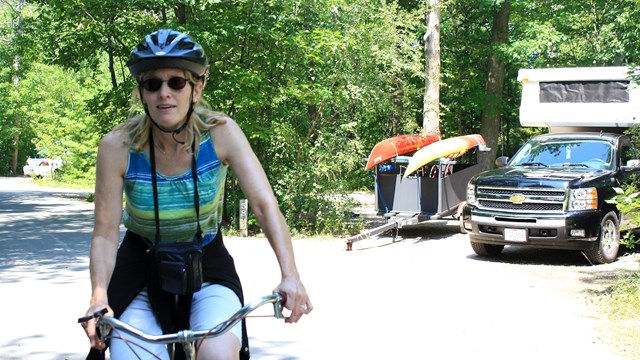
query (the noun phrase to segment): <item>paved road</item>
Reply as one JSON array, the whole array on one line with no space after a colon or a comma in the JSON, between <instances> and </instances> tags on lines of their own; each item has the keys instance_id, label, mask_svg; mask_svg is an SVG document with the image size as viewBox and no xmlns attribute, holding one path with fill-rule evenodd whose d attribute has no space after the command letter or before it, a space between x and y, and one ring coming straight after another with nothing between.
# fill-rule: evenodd
<instances>
[{"instance_id":1,"label":"paved road","mask_svg":"<svg viewBox=\"0 0 640 360\"><path fill-rule=\"evenodd\" d=\"M0 328L0 359L79 359L82 348L87 348L81 328L73 322L83 307L87 307L90 290L88 279L88 260L87 256L93 216L93 206L59 190L55 192L40 190L30 185L30 181L22 178L0 178L0 295L0 318L2 322Z\"/></svg>"},{"instance_id":2,"label":"paved road","mask_svg":"<svg viewBox=\"0 0 640 360\"><path fill-rule=\"evenodd\" d=\"M286 325L269 318L249 319L253 359L282 360L351 359L541 359L621 359L604 343L596 329L599 319L582 301L584 289L600 285L593 282L594 272L613 272L625 267L637 267L637 260L590 268L579 254L538 251L506 250L502 262L482 261L473 254L466 238L452 226L441 223L413 229L403 233L404 240L392 244L389 238L354 243L354 251L347 252L341 240L298 240L294 242L299 268L317 309L297 325ZM87 257L92 223L93 207L69 191L38 188L22 178L0 178L0 347L0 359L83 359L88 343L75 320L85 310L90 292ZM269 293L279 280L279 272L265 239L228 237L225 241L235 257L248 300Z\"/></svg>"}]
</instances>

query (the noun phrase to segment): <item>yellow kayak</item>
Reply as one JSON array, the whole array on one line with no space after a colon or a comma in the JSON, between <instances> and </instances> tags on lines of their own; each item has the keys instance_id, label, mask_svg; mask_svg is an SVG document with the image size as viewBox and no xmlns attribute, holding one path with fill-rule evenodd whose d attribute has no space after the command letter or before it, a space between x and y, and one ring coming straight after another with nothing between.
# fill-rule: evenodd
<instances>
[{"instance_id":1,"label":"yellow kayak","mask_svg":"<svg viewBox=\"0 0 640 360\"><path fill-rule=\"evenodd\" d=\"M486 146L486 142L480 134L474 134L470 135L464 135L441 140L428 145L417 151L410 159L403 177L407 177L425 165L437 159L441 158L454 159L463 155L470 149L477 146Z\"/></svg>"}]
</instances>

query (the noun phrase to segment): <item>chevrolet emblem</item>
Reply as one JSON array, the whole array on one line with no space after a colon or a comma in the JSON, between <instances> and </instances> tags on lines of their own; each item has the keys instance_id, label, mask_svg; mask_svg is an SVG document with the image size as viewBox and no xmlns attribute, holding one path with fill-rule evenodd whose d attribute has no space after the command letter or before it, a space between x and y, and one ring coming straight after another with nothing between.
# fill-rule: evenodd
<instances>
[{"instance_id":1,"label":"chevrolet emblem","mask_svg":"<svg viewBox=\"0 0 640 360\"><path fill-rule=\"evenodd\" d=\"M527 198L519 194L516 194L512 196L508 199L514 203L523 203L526 199Z\"/></svg>"}]
</instances>

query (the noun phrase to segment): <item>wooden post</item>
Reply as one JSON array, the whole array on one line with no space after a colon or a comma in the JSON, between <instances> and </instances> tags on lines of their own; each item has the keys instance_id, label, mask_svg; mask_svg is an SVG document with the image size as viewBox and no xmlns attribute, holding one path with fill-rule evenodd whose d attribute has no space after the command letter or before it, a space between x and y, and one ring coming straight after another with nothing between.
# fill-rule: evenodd
<instances>
[{"instance_id":1,"label":"wooden post","mask_svg":"<svg viewBox=\"0 0 640 360\"><path fill-rule=\"evenodd\" d=\"M247 222L248 214L248 200L246 199L240 199L239 204L239 224L240 236L246 237L248 234Z\"/></svg>"}]
</instances>

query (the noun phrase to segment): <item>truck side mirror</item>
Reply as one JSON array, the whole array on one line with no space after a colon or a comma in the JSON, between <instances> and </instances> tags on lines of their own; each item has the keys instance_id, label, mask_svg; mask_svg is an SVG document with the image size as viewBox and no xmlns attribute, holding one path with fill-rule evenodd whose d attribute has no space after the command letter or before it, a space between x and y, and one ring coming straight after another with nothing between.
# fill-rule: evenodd
<instances>
[{"instance_id":1,"label":"truck side mirror","mask_svg":"<svg viewBox=\"0 0 640 360\"><path fill-rule=\"evenodd\" d=\"M640 170L640 160L634 159L627 161L626 166L622 166L621 169L622 171L633 172Z\"/></svg>"},{"instance_id":2,"label":"truck side mirror","mask_svg":"<svg viewBox=\"0 0 640 360\"><path fill-rule=\"evenodd\" d=\"M495 161L495 165L499 168L502 168L506 166L509 160L509 157L505 156L500 156L502 157L498 157Z\"/></svg>"}]
</instances>

